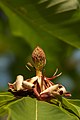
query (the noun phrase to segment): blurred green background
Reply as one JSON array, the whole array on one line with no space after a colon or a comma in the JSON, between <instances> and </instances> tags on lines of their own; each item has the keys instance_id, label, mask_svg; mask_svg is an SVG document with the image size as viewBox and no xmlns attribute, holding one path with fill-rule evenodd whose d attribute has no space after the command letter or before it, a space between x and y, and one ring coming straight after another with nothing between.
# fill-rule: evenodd
<instances>
[{"instance_id":1,"label":"blurred green background","mask_svg":"<svg viewBox=\"0 0 80 120\"><path fill-rule=\"evenodd\" d=\"M62 72L63 73L60 77L55 79L53 82L58 83L60 83L64 85L68 91L70 91L72 95L72 98L80 98L80 10L79 6L80 6L79 0L27 0L1 0L0 3L0 91L7 91L8 89L8 82L12 82L16 80L16 76L20 74L24 76L25 79L29 78L35 75L35 71L32 69L30 73L25 66L27 62L31 61L31 55L33 50L37 45L41 47L45 52L47 61L47 63L45 67L45 75L49 77L51 77L57 68L59 68L58 72Z\"/></svg>"}]
</instances>

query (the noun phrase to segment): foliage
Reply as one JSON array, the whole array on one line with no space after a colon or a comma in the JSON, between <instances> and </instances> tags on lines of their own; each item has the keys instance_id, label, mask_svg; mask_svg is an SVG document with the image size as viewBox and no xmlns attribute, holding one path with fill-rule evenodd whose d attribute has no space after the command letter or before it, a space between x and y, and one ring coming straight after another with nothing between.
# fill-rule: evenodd
<instances>
[{"instance_id":1,"label":"foliage","mask_svg":"<svg viewBox=\"0 0 80 120\"><path fill-rule=\"evenodd\" d=\"M3 0L0 2L0 6L2 10L6 16L7 22L4 21L6 20L2 17L1 25L2 23L7 24L6 28L3 28L3 35L1 29L1 38L3 45L5 41L5 43L8 45L5 45L5 50L8 49L10 49L14 51L19 56L21 56L20 59L23 57L28 57L32 49L37 45L41 46L46 52L47 58L48 63L51 63L49 64L47 64L47 68L46 70L49 75L51 73L48 73L49 69L52 72L57 66L61 66L60 62L65 58L70 47L70 46L78 48L80 48L79 35L79 18L79 4L78 0L73 0L75 1L69 0L57 0L57 3L55 0L51 0L50 2L47 0L42 0L38 1L34 0L24 0L22 1L20 0L16 2L16 0ZM53 66L51 69L51 64L55 64L54 65L54 69ZM25 47L22 48L22 44L24 45L25 43ZM7 31L6 29L8 29L8 34L6 33ZM18 41L23 41L19 43ZM5 38L4 36L5 33ZM6 42L7 40L7 44ZM64 48L64 52L63 50ZM61 57L62 55L62 59Z\"/></svg>"},{"instance_id":2,"label":"foliage","mask_svg":"<svg viewBox=\"0 0 80 120\"><path fill-rule=\"evenodd\" d=\"M77 0L39 0L41 1L33 0L18 0L20 1L12 0L1 0L0 3L0 8L3 14L1 15L0 24L0 52L4 52L8 49L14 51L16 55L18 58L18 63L17 67L22 64L22 66L24 65L24 61L25 57L27 57L27 61L29 56L32 49L37 45L41 46L46 52L47 60L49 64L47 66L47 71L48 75L52 74L53 70L54 69L58 66L62 66L62 61L65 57L69 48L73 49L74 48L80 48L79 36L80 34L79 28L80 24L80 16L79 1ZM26 118L30 120L41 120L41 119L45 120L50 120L54 119L59 120L65 120L63 119L70 120L79 120L80 118L80 100L72 100L63 98L59 98L55 100L54 99L52 100L48 103L43 101L39 101L34 98L28 97L16 98L11 94L6 92L4 93L0 93L0 119L14 120L22 120L22 119L26 120ZM15 70L15 74L22 73L24 74L24 70L19 68L18 70ZM53 62L54 64L54 68L52 66ZM48 72L50 71L51 73Z\"/></svg>"},{"instance_id":3,"label":"foliage","mask_svg":"<svg viewBox=\"0 0 80 120\"><path fill-rule=\"evenodd\" d=\"M55 99L52 99L50 102L50 103L42 101L39 101L34 98L28 97L30 96L21 98L16 98L12 95L6 92L7 93L1 93L0 96L0 119L3 120L1 119L5 118L5 120L23 120L21 119L27 120L25 119L34 120L42 120L40 119L44 120L46 119L47 120L52 120L53 118L57 120L79 120L80 116L80 100L72 100L64 98L59 98L59 100Z\"/></svg>"}]
</instances>

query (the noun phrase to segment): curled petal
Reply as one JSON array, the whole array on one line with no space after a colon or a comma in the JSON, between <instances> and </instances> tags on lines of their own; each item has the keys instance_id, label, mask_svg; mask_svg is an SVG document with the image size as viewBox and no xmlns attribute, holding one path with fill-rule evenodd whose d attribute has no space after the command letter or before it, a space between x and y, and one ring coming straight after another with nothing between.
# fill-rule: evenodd
<instances>
[{"instance_id":1,"label":"curled petal","mask_svg":"<svg viewBox=\"0 0 80 120\"><path fill-rule=\"evenodd\" d=\"M27 82L29 82L33 84L38 80L38 76L36 76L29 79L24 80Z\"/></svg>"},{"instance_id":2,"label":"curled petal","mask_svg":"<svg viewBox=\"0 0 80 120\"><path fill-rule=\"evenodd\" d=\"M63 95L66 97L71 97L71 95L68 91L66 94Z\"/></svg>"},{"instance_id":3,"label":"curled petal","mask_svg":"<svg viewBox=\"0 0 80 120\"><path fill-rule=\"evenodd\" d=\"M58 95L60 95L57 91L53 91L50 95L50 96L54 97Z\"/></svg>"},{"instance_id":4,"label":"curled petal","mask_svg":"<svg viewBox=\"0 0 80 120\"><path fill-rule=\"evenodd\" d=\"M60 85L59 87L60 87L57 92L61 95L67 93L67 92L64 86Z\"/></svg>"},{"instance_id":5,"label":"curled petal","mask_svg":"<svg viewBox=\"0 0 80 120\"><path fill-rule=\"evenodd\" d=\"M56 90L58 89L59 85L60 84L55 84L57 85L54 85L48 88L42 92L41 91L40 95L44 93L51 93Z\"/></svg>"},{"instance_id":6,"label":"curled petal","mask_svg":"<svg viewBox=\"0 0 80 120\"><path fill-rule=\"evenodd\" d=\"M61 85L60 84L58 91L56 91L60 94L58 95L64 95L66 97L70 97L72 95L68 92L67 92L65 87Z\"/></svg>"},{"instance_id":7,"label":"curled petal","mask_svg":"<svg viewBox=\"0 0 80 120\"><path fill-rule=\"evenodd\" d=\"M49 93L44 93L40 95L40 96L42 100L47 100L51 98L52 96L51 97Z\"/></svg>"},{"instance_id":8,"label":"curled petal","mask_svg":"<svg viewBox=\"0 0 80 120\"><path fill-rule=\"evenodd\" d=\"M14 89L14 84L10 83L8 83L9 89Z\"/></svg>"},{"instance_id":9,"label":"curled petal","mask_svg":"<svg viewBox=\"0 0 80 120\"><path fill-rule=\"evenodd\" d=\"M22 88L22 84L23 80L24 79L22 75L18 75L16 79L16 90L18 91Z\"/></svg>"},{"instance_id":10,"label":"curled petal","mask_svg":"<svg viewBox=\"0 0 80 120\"><path fill-rule=\"evenodd\" d=\"M29 89L31 89L35 87L34 84L31 83L26 81L23 81L22 84L23 87Z\"/></svg>"},{"instance_id":11,"label":"curled petal","mask_svg":"<svg viewBox=\"0 0 80 120\"><path fill-rule=\"evenodd\" d=\"M8 83L9 89L14 90L15 92L16 88L16 83L15 81L12 85L12 83Z\"/></svg>"},{"instance_id":12,"label":"curled petal","mask_svg":"<svg viewBox=\"0 0 80 120\"><path fill-rule=\"evenodd\" d=\"M30 81L32 83L34 83L37 79L38 81L38 76L34 76L36 77L32 77Z\"/></svg>"}]
</instances>

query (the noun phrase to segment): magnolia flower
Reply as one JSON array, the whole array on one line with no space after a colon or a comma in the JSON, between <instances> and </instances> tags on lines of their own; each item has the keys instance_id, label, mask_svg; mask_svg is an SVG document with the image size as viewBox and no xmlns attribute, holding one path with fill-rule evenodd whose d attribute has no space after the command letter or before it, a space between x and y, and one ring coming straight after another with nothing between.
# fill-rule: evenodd
<instances>
[{"instance_id":1,"label":"magnolia flower","mask_svg":"<svg viewBox=\"0 0 80 120\"><path fill-rule=\"evenodd\" d=\"M52 82L50 81L61 75L62 73L57 74L58 70L57 68L54 74L51 78L49 78L45 76L44 75L42 71L44 66L46 65L46 57L44 51L38 46L37 46L32 53L32 58L36 72L36 76L26 80L23 79L25 78L21 75L18 75L15 82L13 84L9 83L8 82L9 88L9 92L10 90L13 94L18 95L22 94L23 92L23 96L25 92L27 96L29 93L30 95L30 93L34 95L37 99L41 100L45 100L53 98L57 98L55 97L62 95L66 96L70 96L72 95L68 92L67 91L65 87L63 85L59 84L55 84ZM27 64L31 66L33 65L29 64Z\"/></svg>"}]
</instances>

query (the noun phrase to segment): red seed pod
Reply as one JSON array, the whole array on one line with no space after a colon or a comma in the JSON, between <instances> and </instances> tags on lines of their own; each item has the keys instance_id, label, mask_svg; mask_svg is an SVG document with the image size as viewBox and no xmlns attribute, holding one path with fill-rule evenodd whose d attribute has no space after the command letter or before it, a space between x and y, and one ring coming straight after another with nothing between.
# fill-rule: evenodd
<instances>
[{"instance_id":1,"label":"red seed pod","mask_svg":"<svg viewBox=\"0 0 80 120\"><path fill-rule=\"evenodd\" d=\"M34 67L39 70L42 70L43 66L44 67L46 63L46 57L44 51L38 46L37 46L32 53L32 59L34 63Z\"/></svg>"}]
</instances>

